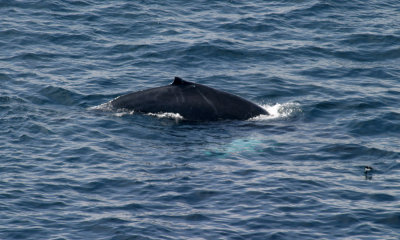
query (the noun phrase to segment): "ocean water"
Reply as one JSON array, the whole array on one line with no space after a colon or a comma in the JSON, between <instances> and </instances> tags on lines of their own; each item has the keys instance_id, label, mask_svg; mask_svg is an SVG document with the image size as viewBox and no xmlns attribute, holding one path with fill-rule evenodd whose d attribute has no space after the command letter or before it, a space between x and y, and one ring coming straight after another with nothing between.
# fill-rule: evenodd
<instances>
[{"instance_id":1,"label":"ocean water","mask_svg":"<svg viewBox=\"0 0 400 240\"><path fill-rule=\"evenodd\" d=\"M0 0L0 239L326 239L400 239L400 2L387 0L350 1L300 0L251 1L179 0L154 1L40 0ZM175 76L239 95L264 107L271 115L243 121L187 122L171 114L144 115L107 109L103 104L127 92L170 84ZM371 166L373 170L365 174L364 166Z\"/></svg>"}]
</instances>

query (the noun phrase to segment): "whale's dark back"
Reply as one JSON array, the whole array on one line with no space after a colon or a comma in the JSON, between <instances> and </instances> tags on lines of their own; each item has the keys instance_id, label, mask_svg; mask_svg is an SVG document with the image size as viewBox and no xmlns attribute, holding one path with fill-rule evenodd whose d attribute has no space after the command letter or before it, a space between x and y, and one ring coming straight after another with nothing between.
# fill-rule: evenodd
<instances>
[{"instance_id":1,"label":"whale's dark back","mask_svg":"<svg viewBox=\"0 0 400 240\"><path fill-rule=\"evenodd\" d=\"M185 120L200 121L210 121L226 119L232 119L245 120L263 114L268 114L263 108L247 100L235 95L208 87L207 86L186 81L176 77L173 83L169 85L131 93L117 98L111 102L112 106L116 108L121 108L133 110L137 112L150 113L157 113L164 112L179 113Z\"/></svg>"}]
</instances>

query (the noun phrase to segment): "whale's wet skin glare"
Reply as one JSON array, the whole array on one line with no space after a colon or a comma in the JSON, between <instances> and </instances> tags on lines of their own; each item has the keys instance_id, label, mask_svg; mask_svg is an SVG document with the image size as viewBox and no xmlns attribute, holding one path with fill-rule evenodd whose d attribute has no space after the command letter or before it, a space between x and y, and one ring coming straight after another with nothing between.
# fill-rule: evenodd
<instances>
[{"instance_id":1,"label":"whale's wet skin glare","mask_svg":"<svg viewBox=\"0 0 400 240\"><path fill-rule=\"evenodd\" d=\"M111 102L113 107L131 110L143 113L179 113L185 120L196 121L211 121L228 119L237 120L243 120L262 115L268 115L267 111L261 107L247 100L235 95L208 87L200 84L185 81L178 77L175 77L174 81L169 85L131 93L117 98Z\"/></svg>"}]
</instances>

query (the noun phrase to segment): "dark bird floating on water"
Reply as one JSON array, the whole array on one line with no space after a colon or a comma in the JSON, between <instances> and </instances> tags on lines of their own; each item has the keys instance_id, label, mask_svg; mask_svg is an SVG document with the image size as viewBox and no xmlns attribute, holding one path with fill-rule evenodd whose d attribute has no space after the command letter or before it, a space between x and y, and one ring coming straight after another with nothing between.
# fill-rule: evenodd
<instances>
[{"instance_id":1,"label":"dark bird floating on water","mask_svg":"<svg viewBox=\"0 0 400 240\"><path fill-rule=\"evenodd\" d=\"M185 120L194 121L211 121L227 119L238 120L245 120L260 115L268 115L267 111L261 107L247 100L235 95L225 92L200 84L185 81L176 76L174 80L170 85L159 87L149 89L131 93L119 97L111 101L111 105L115 108L133 110L142 113L179 113Z\"/></svg>"}]
</instances>

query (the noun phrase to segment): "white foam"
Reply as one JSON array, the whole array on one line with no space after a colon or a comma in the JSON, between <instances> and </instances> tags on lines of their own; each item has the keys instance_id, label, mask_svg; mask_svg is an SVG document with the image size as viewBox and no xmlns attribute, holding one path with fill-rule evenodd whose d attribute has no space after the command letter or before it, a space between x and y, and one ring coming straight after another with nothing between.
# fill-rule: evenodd
<instances>
[{"instance_id":1,"label":"white foam","mask_svg":"<svg viewBox=\"0 0 400 240\"><path fill-rule=\"evenodd\" d=\"M259 105L263 108L270 114L268 115L260 115L250 119L248 120L253 121L259 121L275 119L283 118L287 118L292 116L297 113L301 112L300 104L298 103L291 102L287 103L283 103L283 104L278 103L274 105L267 105L269 104Z\"/></svg>"},{"instance_id":2,"label":"white foam","mask_svg":"<svg viewBox=\"0 0 400 240\"><path fill-rule=\"evenodd\" d=\"M165 118L169 119L182 120L184 119L179 113L165 112L166 113L163 112L159 113L149 113L146 115L153 116L154 116L158 118Z\"/></svg>"}]
</instances>

